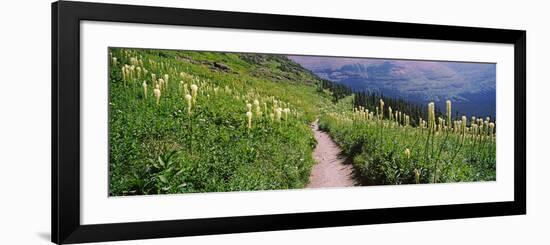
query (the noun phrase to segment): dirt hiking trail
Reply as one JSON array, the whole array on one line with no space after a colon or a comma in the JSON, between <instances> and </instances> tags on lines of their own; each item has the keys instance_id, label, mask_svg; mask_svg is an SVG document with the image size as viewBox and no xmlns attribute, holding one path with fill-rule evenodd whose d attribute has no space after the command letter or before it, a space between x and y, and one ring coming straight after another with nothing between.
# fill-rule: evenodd
<instances>
[{"instance_id":1,"label":"dirt hiking trail","mask_svg":"<svg viewBox=\"0 0 550 245\"><path fill-rule=\"evenodd\" d=\"M312 123L311 127L318 145L314 148L313 156L316 162L312 169L308 184L306 188L338 187L347 187L354 186L354 182L352 176L352 166L344 164L344 160L340 156L341 150L328 134L319 130L318 119Z\"/></svg>"}]
</instances>

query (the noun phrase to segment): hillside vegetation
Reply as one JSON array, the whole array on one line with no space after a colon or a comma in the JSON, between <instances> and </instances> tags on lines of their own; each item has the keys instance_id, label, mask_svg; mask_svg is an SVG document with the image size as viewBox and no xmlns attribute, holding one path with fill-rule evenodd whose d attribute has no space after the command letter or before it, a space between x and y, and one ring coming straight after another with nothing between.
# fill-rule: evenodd
<instances>
[{"instance_id":1,"label":"hillside vegetation","mask_svg":"<svg viewBox=\"0 0 550 245\"><path fill-rule=\"evenodd\" d=\"M496 143L495 124L488 118L473 118L469 119L464 116L458 119L453 119L450 112L453 103L447 101L447 113L438 117L433 102L428 105L426 120L417 117L414 127L411 116L396 110L392 110L391 106L387 106L383 100L379 100L378 106L359 106L351 110L341 110L324 114L320 120L320 128L328 132L337 143L342 147L344 154L350 157L358 180L363 185L438 183L486 181L496 181ZM351 98L346 100L342 100L338 103L340 108L349 108L353 102Z\"/></svg>"},{"instance_id":2,"label":"hillside vegetation","mask_svg":"<svg viewBox=\"0 0 550 245\"><path fill-rule=\"evenodd\" d=\"M310 170L314 162L311 155L315 142L308 125L319 112L319 108L327 108L332 101L330 92L317 87L319 80L313 75L282 56L183 51L125 49L111 48L109 102L110 122L109 143L109 190L111 195L124 195L276 189L301 188L307 184Z\"/></svg>"},{"instance_id":3,"label":"hillside vegetation","mask_svg":"<svg viewBox=\"0 0 550 245\"><path fill-rule=\"evenodd\" d=\"M356 181L363 185L480 181L495 180L496 127L490 118L471 118L452 116L451 101L447 102L446 113L442 113L434 104L420 105L371 93L358 93L343 85L320 78L284 56L236 53L110 48L109 53L109 194L113 196L155 194L265 190L302 188L307 185L312 167L315 163L311 155L316 143L309 125L318 117L321 129L327 132L342 149L345 157L352 160Z\"/></svg>"}]
</instances>

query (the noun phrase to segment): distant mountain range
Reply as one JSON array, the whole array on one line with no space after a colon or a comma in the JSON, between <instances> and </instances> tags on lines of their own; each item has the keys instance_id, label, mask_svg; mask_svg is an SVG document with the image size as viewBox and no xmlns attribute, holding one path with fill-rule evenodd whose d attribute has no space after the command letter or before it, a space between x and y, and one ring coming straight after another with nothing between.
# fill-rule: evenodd
<instances>
[{"instance_id":1,"label":"distant mountain range","mask_svg":"<svg viewBox=\"0 0 550 245\"><path fill-rule=\"evenodd\" d=\"M450 99L453 103L453 113L464 114L468 116L486 116L495 117L496 101L496 64L481 63L423 61L375 59L305 56L289 56L287 57L322 78L346 85L357 91L375 91L391 97L400 97L415 103L425 104L433 100L439 108L444 110L445 100Z\"/></svg>"}]
</instances>

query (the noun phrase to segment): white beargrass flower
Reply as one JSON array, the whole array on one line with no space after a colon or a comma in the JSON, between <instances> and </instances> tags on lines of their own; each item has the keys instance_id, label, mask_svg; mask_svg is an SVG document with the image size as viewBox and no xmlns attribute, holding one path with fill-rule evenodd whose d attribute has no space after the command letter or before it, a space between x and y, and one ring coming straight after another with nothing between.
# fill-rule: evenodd
<instances>
[{"instance_id":1,"label":"white beargrass flower","mask_svg":"<svg viewBox=\"0 0 550 245\"><path fill-rule=\"evenodd\" d=\"M269 113L271 114L269 115L272 122L274 121L274 119L275 115L273 113Z\"/></svg>"},{"instance_id":2,"label":"white beargrass flower","mask_svg":"<svg viewBox=\"0 0 550 245\"><path fill-rule=\"evenodd\" d=\"M164 76L165 86L166 84L166 90L168 88L169 78L169 76L170 75L166 74Z\"/></svg>"},{"instance_id":3,"label":"white beargrass flower","mask_svg":"<svg viewBox=\"0 0 550 245\"><path fill-rule=\"evenodd\" d=\"M447 127L450 127L451 125L451 118L452 114L451 107L451 102L452 101L448 100L446 102L446 117L447 115L446 121Z\"/></svg>"},{"instance_id":4,"label":"white beargrass flower","mask_svg":"<svg viewBox=\"0 0 550 245\"><path fill-rule=\"evenodd\" d=\"M253 103L254 103L255 111L257 117L259 117L261 114L260 103L256 98Z\"/></svg>"},{"instance_id":5,"label":"white beargrass flower","mask_svg":"<svg viewBox=\"0 0 550 245\"><path fill-rule=\"evenodd\" d=\"M146 81L143 81L142 86L143 88L144 98L147 99L147 85Z\"/></svg>"},{"instance_id":6,"label":"white beargrass flower","mask_svg":"<svg viewBox=\"0 0 550 245\"><path fill-rule=\"evenodd\" d=\"M247 113L246 111L246 115L248 123L248 128L250 129L252 126L252 112L248 111Z\"/></svg>"},{"instance_id":7,"label":"white beargrass flower","mask_svg":"<svg viewBox=\"0 0 550 245\"><path fill-rule=\"evenodd\" d=\"M466 130L467 120L467 117L466 116L462 116L461 125L461 129L463 134Z\"/></svg>"},{"instance_id":8,"label":"white beargrass flower","mask_svg":"<svg viewBox=\"0 0 550 245\"><path fill-rule=\"evenodd\" d=\"M141 67L137 67L136 69L137 71L137 75L138 79L141 79L142 74L142 70Z\"/></svg>"},{"instance_id":9,"label":"white beargrass flower","mask_svg":"<svg viewBox=\"0 0 550 245\"><path fill-rule=\"evenodd\" d=\"M183 90L184 81L180 80L178 86L179 92L182 93L182 94L184 97Z\"/></svg>"},{"instance_id":10,"label":"white beargrass flower","mask_svg":"<svg viewBox=\"0 0 550 245\"><path fill-rule=\"evenodd\" d=\"M276 108L275 112L276 120L279 121L281 120L281 116L282 110L281 108Z\"/></svg>"},{"instance_id":11,"label":"white beargrass flower","mask_svg":"<svg viewBox=\"0 0 550 245\"><path fill-rule=\"evenodd\" d=\"M396 109L395 114L395 121L398 125L399 123L398 117L399 113Z\"/></svg>"},{"instance_id":12,"label":"white beargrass flower","mask_svg":"<svg viewBox=\"0 0 550 245\"><path fill-rule=\"evenodd\" d=\"M247 111L251 111L252 108L252 104L248 103L246 103Z\"/></svg>"},{"instance_id":13,"label":"white beargrass flower","mask_svg":"<svg viewBox=\"0 0 550 245\"><path fill-rule=\"evenodd\" d=\"M196 103L196 99L198 90L198 86L194 84L192 84L191 87L191 94L193 102L194 103Z\"/></svg>"},{"instance_id":14,"label":"white beargrass flower","mask_svg":"<svg viewBox=\"0 0 550 245\"><path fill-rule=\"evenodd\" d=\"M192 96L190 94L186 94L184 97L187 103L188 109L188 113L191 113L192 107Z\"/></svg>"},{"instance_id":15,"label":"white beargrass flower","mask_svg":"<svg viewBox=\"0 0 550 245\"><path fill-rule=\"evenodd\" d=\"M290 109L289 108L285 108L284 110L285 116L285 121L288 120L288 114L290 113Z\"/></svg>"},{"instance_id":16,"label":"white beargrass flower","mask_svg":"<svg viewBox=\"0 0 550 245\"><path fill-rule=\"evenodd\" d=\"M409 148L406 148L404 152L405 155L407 159L410 159L411 153Z\"/></svg>"},{"instance_id":17,"label":"white beargrass flower","mask_svg":"<svg viewBox=\"0 0 550 245\"><path fill-rule=\"evenodd\" d=\"M161 90L164 90L165 88L165 82L161 77L159 80L158 78L158 83L160 87Z\"/></svg>"},{"instance_id":18,"label":"white beargrass flower","mask_svg":"<svg viewBox=\"0 0 550 245\"><path fill-rule=\"evenodd\" d=\"M193 84L189 87L191 87L191 90L192 94L191 94L194 98L197 94L198 90L198 86L196 84Z\"/></svg>"},{"instance_id":19,"label":"white beargrass flower","mask_svg":"<svg viewBox=\"0 0 550 245\"><path fill-rule=\"evenodd\" d=\"M399 111L398 116L398 122L399 124L403 124L403 116L404 112L403 114L401 111Z\"/></svg>"},{"instance_id":20,"label":"white beargrass flower","mask_svg":"<svg viewBox=\"0 0 550 245\"><path fill-rule=\"evenodd\" d=\"M420 170L416 169L414 169L415 177L416 184L419 184L420 182L420 177L421 173Z\"/></svg>"},{"instance_id":21,"label":"white beargrass flower","mask_svg":"<svg viewBox=\"0 0 550 245\"><path fill-rule=\"evenodd\" d=\"M383 116L384 112L384 102L381 98L379 101L380 107L379 115L380 119L383 119L384 115Z\"/></svg>"},{"instance_id":22,"label":"white beargrass flower","mask_svg":"<svg viewBox=\"0 0 550 245\"><path fill-rule=\"evenodd\" d=\"M183 86L183 90L184 94L189 94L188 84L186 83L184 83Z\"/></svg>"},{"instance_id":23,"label":"white beargrass flower","mask_svg":"<svg viewBox=\"0 0 550 245\"><path fill-rule=\"evenodd\" d=\"M153 92L154 92L154 96L156 97L156 104L158 105L160 101L161 94L161 90L159 89L159 85L157 84Z\"/></svg>"},{"instance_id":24,"label":"white beargrass flower","mask_svg":"<svg viewBox=\"0 0 550 245\"><path fill-rule=\"evenodd\" d=\"M434 129L435 125L435 106L434 102L430 102L428 105L428 128L433 129Z\"/></svg>"},{"instance_id":25,"label":"white beargrass flower","mask_svg":"<svg viewBox=\"0 0 550 245\"><path fill-rule=\"evenodd\" d=\"M126 82L127 79L126 68L124 65L122 68L121 66L122 77L124 82Z\"/></svg>"}]
</instances>

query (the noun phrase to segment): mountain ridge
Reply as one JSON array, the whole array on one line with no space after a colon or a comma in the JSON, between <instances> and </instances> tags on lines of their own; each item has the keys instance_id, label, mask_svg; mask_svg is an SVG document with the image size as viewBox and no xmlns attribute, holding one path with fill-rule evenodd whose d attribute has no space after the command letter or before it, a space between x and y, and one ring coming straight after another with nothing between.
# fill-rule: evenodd
<instances>
[{"instance_id":1,"label":"mountain ridge","mask_svg":"<svg viewBox=\"0 0 550 245\"><path fill-rule=\"evenodd\" d=\"M426 61L404 60L348 58L305 56L286 56L290 59L322 78L348 86L355 91L373 91L423 104L433 101L439 106L443 106L444 100L453 100L454 112L469 115L479 115L495 117L496 100L496 64L486 63L476 63L441 61Z\"/></svg>"}]
</instances>

